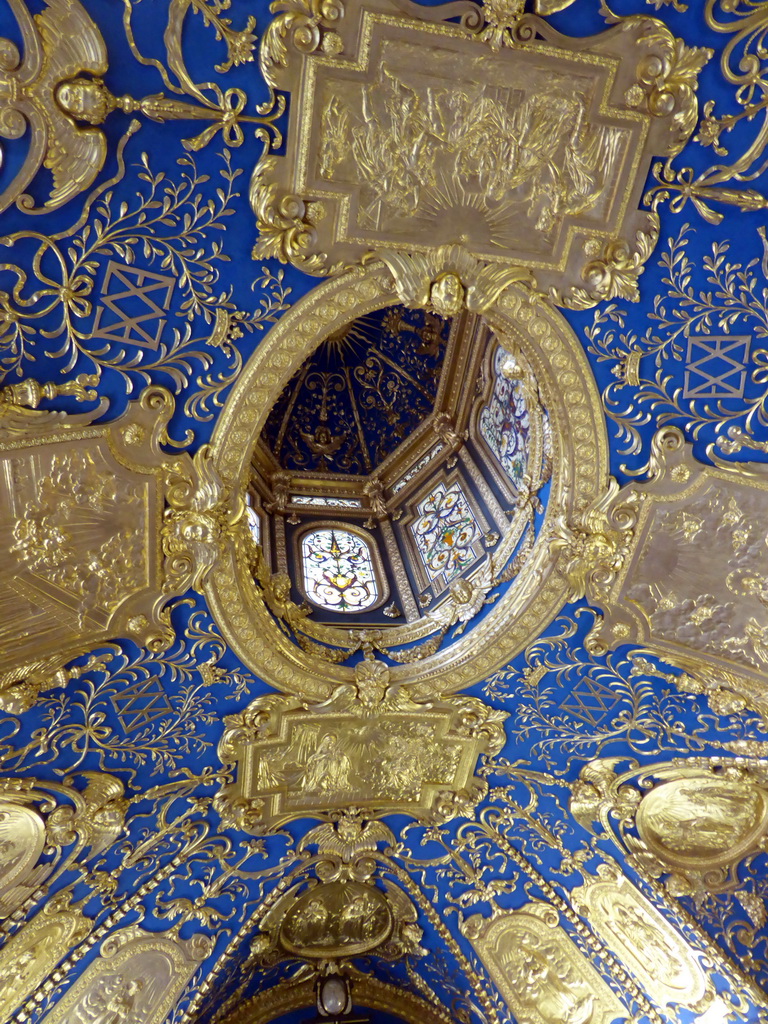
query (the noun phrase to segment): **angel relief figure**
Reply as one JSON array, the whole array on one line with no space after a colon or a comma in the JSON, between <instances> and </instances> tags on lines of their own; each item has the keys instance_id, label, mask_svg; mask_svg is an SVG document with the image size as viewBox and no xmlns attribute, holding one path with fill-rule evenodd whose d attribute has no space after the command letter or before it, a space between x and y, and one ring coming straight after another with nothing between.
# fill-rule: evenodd
<instances>
[{"instance_id":1,"label":"angel relief figure","mask_svg":"<svg viewBox=\"0 0 768 1024\"><path fill-rule=\"evenodd\" d=\"M414 217L436 223L440 210L472 208L475 214L473 232L490 230L495 244L512 244L533 220L537 231L549 236L565 216L576 216L602 207L602 199L613 179L625 141L619 128L589 122L590 95L558 80L548 83L545 95L538 95L530 82L519 81L505 86L466 82L447 88L424 84L423 79L383 63L377 81L342 99L335 93L328 96L323 116L319 172L324 179L354 182L360 186L359 224L377 231L398 230L405 220Z\"/></svg>"},{"instance_id":2,"label":"angel relief figure","mask_svg":"<svg viewBox=\"0 0 768 1024\"><path fill-rule=\"evenodd\" d=\"M344 751L342 742L337 734L331 732L324 735L314 752L307 759L299 784L302 793L308 796L332 793L349 789L352 766L351 760Z\"/></svg>"},{"instance_id":3,"label":"angel relief figure","mask_svg":"<svg viewBox=\"0 0 768 1024\"><path fill-rule=\"evenodd\" d=\"M11 40L0 40L0 135L8 139L20 139L30 125L32 131L31 140L23 165L0 197L0 212L17 198L43 164L52 172L53 188L45 204L47 209L56 209L90 185L100 171L106 157L107 147L104 133L91 125L104 120L107 111L91 109L89 98L97 101L98 80L78 77L85 73L99 77L107 72L107 51L101 34L78 0L47 0L47 6L33 18L20 0L12 0L11 5L21 29L25 50L23 60ZM30 196L21 196L19 203L25 210L35 206Z\"/></svg>"},{"instance_id":4,"label":"angel relief figure","mask_svg":"<svg viewBox=\"0 0 768 1024\"><path fill-rule=\"evenodd\" d=\"M128 978L118 973L102 975L88 990L72 1012L71 1017L72 1024L129 1024L134 1024L139 1019L138 1015L146 1006L152 994L152 986L143 978Z\"/></svg>"}]
</instances>

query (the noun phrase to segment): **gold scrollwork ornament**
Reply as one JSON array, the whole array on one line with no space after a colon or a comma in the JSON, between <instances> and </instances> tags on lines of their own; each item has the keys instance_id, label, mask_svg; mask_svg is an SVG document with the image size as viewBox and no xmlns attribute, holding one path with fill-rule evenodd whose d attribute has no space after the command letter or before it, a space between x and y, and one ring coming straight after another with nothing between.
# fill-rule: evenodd
<instances>
[{"instance_id":1,"label":"gold scrollwork ornament","mask_svg":"<svg viewBox=\"0 0 768 1024\"><path fill-rule=\"evenodd\" d=\"M291 0L275 5L276 16L261 38L261 64L270 86L291 93L291 120L285 157L267 150L253 171L250 196L260 234L253 258L277 257L313 274L332 274L376 256L395 264L402 258L429 263L437 250L460 246L490 274L535 272L538 287L564 306L584 308L611 297L638 299L637 280L658 238L658 215L638 208L652 154L671 156L684 146L697 121L696 78L712 51L688 47L655 18L630 17L585 44L557 33L540 16L523 13L517 0L484 5L448 4L432 8L401 2ZM420 284L418 302L447 314L473 295L455 268L426 275L428 292ZM565 5L546 3L548 11Z\"/></svg>"}]
</instances>

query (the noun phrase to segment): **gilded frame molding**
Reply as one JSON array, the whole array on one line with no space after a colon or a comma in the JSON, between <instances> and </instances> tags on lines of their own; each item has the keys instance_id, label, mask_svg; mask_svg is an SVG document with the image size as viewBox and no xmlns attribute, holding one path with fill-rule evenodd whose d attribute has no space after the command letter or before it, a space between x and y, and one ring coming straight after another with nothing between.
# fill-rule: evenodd
<instances>
[{"instance_id":1,"label":"gilded frame molding","mask_svg":"<svg viewBox=\"0 0 768 1024\"><path fill-rule=\"evenodd\" d=\"M554 557L547 540L559 518L579 515L608 489L608 445L599 392L580 342L563 317L545 300L518 283L511 283L489 303L484 317L501 338L515 344L531 367L552 424L553 468L550 497L538 540L525 567L478 627L448 648L417 661L392 668L392 683L420 685L424 693L455 692L478 681L508 662L553 619L568 598L569 585L554 569ZM264 338L242 372L223 409L210 446L211 461L235 504L241 501L251 473L251 458L270 408L293 373L329 334L357 317L399 301L395 280L384 264L373 262L320 284L292 307ZM248 667L279 690L326 698L336 686L354 682L354 669L322 661L302 651L281 632L266 606L246 558L231 543L225 546L202 586L210 608L225 639Z\"/></svg>"}]
</instances>

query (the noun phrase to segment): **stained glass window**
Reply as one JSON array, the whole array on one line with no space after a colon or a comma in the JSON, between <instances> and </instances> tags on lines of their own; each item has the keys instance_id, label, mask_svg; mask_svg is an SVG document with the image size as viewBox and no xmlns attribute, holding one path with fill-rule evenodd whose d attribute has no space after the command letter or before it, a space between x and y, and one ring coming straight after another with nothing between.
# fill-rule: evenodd
<instances>
[{"instance_id":1,"label":"stained glass window","mask_svg":"<svg viewBox=\"0 0 768 1024\"><path fill-rule=\"evenodd\" d=\"M261 521L259 516L255 509L248 503L246 507L247 520L250 531L254 541L258 544L261 543Z\"/></svg>"},{"instance_id":2,"label":"stained glass window","mask_svg":"<svg viewBox=\"0 0 768 1024\"><path fill-rule=\"evenodd\" d=\"M502 372L503 365L509 354L501 347L497 350L494 362L494 384L492 394L479 419L480 432L506 474L515 485L520 485L527 468L527 450L530 427L530 416L526 403L523 388L520 381L507 379Z\"/></svg>"},{"instance_id":3,"label":"stained glass window","mask_svg":"<svg viewBox=\"0 0 768 1024\"><path fill-rule=\"evenodd\" d=\"M473 545L481 535L480 527L458 481L448 485L441 482L417 506L418 517L411 526L422 561L432 579L444 572L446 582L462 572L476 557Z\"/></svg>"},{"instance_id":4,"label":"stained glass window","mask_svg":"<svg viewBox=\"0 0 768 1024\"><path fill-rule=\"evenodd\" d=\"M301 553L305 591L309 600L323 608L337 612L352 613L371 607L380 597L370 548L367 542L357 534L340 528L321 528L305 534L301 542Z\"/></svg>"}]
</instances>

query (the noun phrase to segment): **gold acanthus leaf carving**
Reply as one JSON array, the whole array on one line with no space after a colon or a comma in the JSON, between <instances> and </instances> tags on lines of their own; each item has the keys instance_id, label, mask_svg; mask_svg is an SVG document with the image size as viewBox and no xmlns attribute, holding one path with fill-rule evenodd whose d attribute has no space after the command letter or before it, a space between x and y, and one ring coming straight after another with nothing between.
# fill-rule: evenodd
<instances>
[{"instance_id":1,"label":"gold acanthus leaf carving","mask_svg":"<svg viewBox=\"0 0 768 1024\"><path fill-rule=\"evenodd\" d=\"M585 255L594 257L583 267L581 275L587 285L585 289L573 287L565 292L553 287L550 292L552 298L557 304L570 309L585 309L593 307L596 301L614 298L621 298L635 302L639 300L638 280L658 241L660 222L658 215L652 212L647 214L646 229L635 232L635 247L620 239L615 239L602 246L593 238L585 246Z\"/></svg>"},{"instance_id":2,"label":"gold acanthus leaf carving","mask_svg":"<svg viewBox=\"0 0 768 1024\"><path fill-rule=\"evenodd\" d=\"M311 53L319 49L328 54L339 54L343 48L343 43L339 35L333 30L345 13L344 4L339 0L274 0L270 5L270 12L276 15L265 31L260 44L260 64L262 73L268 84L274 88L277 84L274 75L275 68L288 66L288 53L286 38L300 53Z\"/></svg>"},{"instance_id":3,"label":"gold acanthus leaf carving","mask_svg":"<svg viewBox=\"0 0 768 1024\"><path fill-rule=\"evenodd\" d=\"M640 37L640 43L651 51L639 61L636 72L640 85L631 89L627 99L631 105L639 105L644 99L650 112L654 117L665 118L671 115L669 156L674 156L681 151L695 128L698 117L698 106L695 93L698 85L698 74L715 53L712 49L701 47L689 47L680 39L675 37L663 23L655 19L636 18L621 22L625 30L635 21L647 24Z\"/></svg>"},{"instance_id":4,"label":"gold acanthus leaf carving","mask_svg":"<svg viewBox=\"0 0 768 1024\"><path fill-rule=\"evenodd\" d=\"M562 520L556 525L551 543L553 552L558 554L558 571L570 584L570 600L577 600L587 595L603 593L621 569L630 550L637 516L637 506L628 501L618 507L613 504L619 492L618 482L612 478L608 491L570 524Z\"/></svg>"},{"instance_id":5,"label":"gold acanthus leaf carving","mask_svg":"<svg viewBox=\"0 0 768 1024\"><path fill-rule=\"evenodd\" d=\"M275 258L283 262L290 262L308 273L316 275L329 275L339 272L343 266L339 263L328 266L326 253L312 251L317 241L315 222L323 217L325 211L321 202L304 200L300 196L284 192L272 179L276 165L275 157L267 155L263 155L256 165L251 178L249 193L250 201L256 215L259 237L252 251L252 257L256 260Z\"/></svg>"},{"instance_id":6,"label":"gold acanthus leaf carving","mask_svg":"<svg viewBox=\"0 0 768 1024\"><path fill-rule=\"evenodd\" d=\"M240 500L233 511L229 504L227 491L210 458L210 449L204 445L194 456L192 472L188 475L178 475L178 469L171 476L166 498L169 507L165 511L162 532L162 540L165 559L165 579L168 587L177 591L193 588L199 590L206 575L215 564L225 546L234 543L236 547L247 544L247 530L243 529L244 503Z\"/></svg>"},{"instance_id":7,"label":"gold acanthus leaf carving","mask_svg":"<svg viewBox=\"0 0 768 1024\"><path fill-rule=\"evenodd\" d=\"M445 317L457 315L463 307L474 313L486 312L509 286L515 283L534 284L532 272L524 268L490 265L477 259L459 245L444 245L429 254L414 253L392 250L379 251L376 256L384 262L392 274L398 296L403 304L410 308L424 308Z\"/></svg>"}]
</instances>

